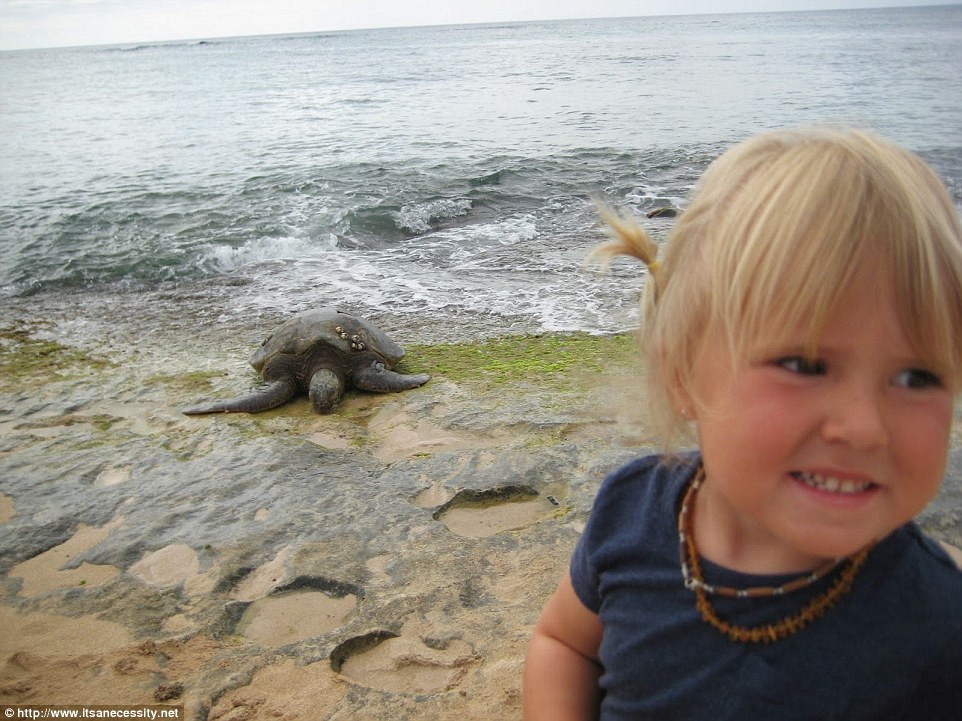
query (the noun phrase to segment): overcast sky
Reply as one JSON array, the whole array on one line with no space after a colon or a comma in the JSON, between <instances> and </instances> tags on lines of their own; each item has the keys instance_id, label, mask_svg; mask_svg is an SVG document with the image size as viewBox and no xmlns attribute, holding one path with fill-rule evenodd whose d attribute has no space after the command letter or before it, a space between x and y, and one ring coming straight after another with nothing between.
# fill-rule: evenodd
<instances>
[{"instance_id":1,"label":"overcast sky","mask_svg":"<svg viewBox=\"0 0 962 721\"><path fill-rule=\"evenodd\" d=\"M0 0L0 49L125 43L366 28L570 18L679 14L875 7L903 5L955 4L957 0L755 0Z\"/></svg>"}]
</instances>

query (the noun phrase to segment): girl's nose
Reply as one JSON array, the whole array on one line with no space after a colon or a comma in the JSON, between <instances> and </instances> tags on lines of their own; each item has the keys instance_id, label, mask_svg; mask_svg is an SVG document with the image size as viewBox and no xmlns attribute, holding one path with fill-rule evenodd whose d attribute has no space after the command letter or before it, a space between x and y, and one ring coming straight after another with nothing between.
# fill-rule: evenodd
<instances>
[{"instance_id":1,"label":"girl's nose","mask_svg":"<svg viewBox=\"0 0 962 721\"><path fill-rule=\"evenodd\" d=\"M888 441L888 432L884 421L883 406L883 399L876 394L866 389L851 389L837 393L832 399L823 425L822 434L827 441L845 443L858 450L869 450L887 445Z\"/></svg>"}]
</instances>

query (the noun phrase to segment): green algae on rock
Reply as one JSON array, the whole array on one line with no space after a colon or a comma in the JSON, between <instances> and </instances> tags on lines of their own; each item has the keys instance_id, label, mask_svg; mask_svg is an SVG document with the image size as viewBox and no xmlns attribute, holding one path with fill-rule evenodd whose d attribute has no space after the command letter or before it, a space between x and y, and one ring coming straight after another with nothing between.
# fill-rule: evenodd
<instances>
[{"instance_id":1,"label":"green algae on rock","mask_svg":"<svg viewBox=\"0 0 962 721\"><path fill-rule=\"evenodd\" d=\"M106 359L62 344L54 340L39 338L38 334L45 330L46 324L42 321L29 324L23 321L17 321L0 329L0 388L22 385L22 381L29 378L76 377L84 373L114 367L113 363Z\"/></svg>"},{"instance_id":2,"label":"green algae on rock","mask_svg":"<svg viewBox=\"0 0 962 721\"><path fill-rule=\"evenodd\" d=\"M571 373L580 371L607 373L628 369L638 363L638 350L634 336L630 334L594 335L583 333L548 333L533 335L520 335L462 343L447 343L424 345L408 344L408 355L402 363L408 372L421 371L438 375L454 382L499 385L521 382L548 385L567 382Z\"/></svg>"}]
</instances>

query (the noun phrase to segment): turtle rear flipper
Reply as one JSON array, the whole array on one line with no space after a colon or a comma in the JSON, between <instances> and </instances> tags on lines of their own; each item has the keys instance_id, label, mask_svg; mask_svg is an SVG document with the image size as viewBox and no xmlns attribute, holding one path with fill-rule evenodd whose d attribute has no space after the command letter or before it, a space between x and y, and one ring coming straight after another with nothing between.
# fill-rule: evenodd
<instances>
[{"instance_id":1,"label":"turtle rear flipper","mask_svg":"<svg viewBox=\"0 0 962 721\"><path fill-rule=\"evenodd\" d=\"M268 410L281 405L291 399L296 392L296 386L291 380L282 379L268 383L250 395L225 401L215 402L211 404L195 406L183 409L182 413L189 415L196 415L216 413L245 412L259 412Z\"/></svg>"},{"instance_id":2,"label":"turtle rear flipper","mask_svg":"<svg viewBox=\"0 0 962 721\"><path fill-rule=\"evenodd\" d=\"M432 377L428 374L417 374L407 375L398 373L388 369L383 363L377 362L370 365L358 368L354 372L352 376L352 382L359 389L381 393L401 391L421 386Z\"/></svg>"}]
</instances>

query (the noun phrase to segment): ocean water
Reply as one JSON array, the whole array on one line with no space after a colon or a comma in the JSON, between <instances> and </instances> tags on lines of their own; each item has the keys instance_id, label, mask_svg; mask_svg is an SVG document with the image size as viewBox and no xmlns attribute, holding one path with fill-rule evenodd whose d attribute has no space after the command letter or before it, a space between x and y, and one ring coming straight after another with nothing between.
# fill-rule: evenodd
<instances>
[{"instance_id":1,"label":"ocean water","mask_svg":"<svg viewBox=\"0 0 962 721\"><path fill-rule=\"evenodd\" d=\"M929 8L663 17L375 30L0 53L0 293L5 299L7 321L23 309L81 309L158 324L211 315L229 328L262 328L265 322L307 307L332 304L373 316L411 336L452 337L550 330L614 331L632 327L643 273L622 263L606 276L582 267L585 254L600 238L593 197L643 212L684 198L705 166L729 145L764 129L812 123L842 122L871 127L918 152L936 168L962 207L962 5ZM648 227L660 238L671 220L651 220Z\"/></svg>"}]
</instances>

